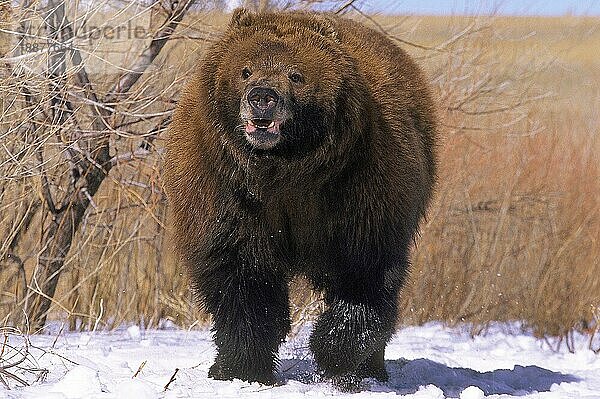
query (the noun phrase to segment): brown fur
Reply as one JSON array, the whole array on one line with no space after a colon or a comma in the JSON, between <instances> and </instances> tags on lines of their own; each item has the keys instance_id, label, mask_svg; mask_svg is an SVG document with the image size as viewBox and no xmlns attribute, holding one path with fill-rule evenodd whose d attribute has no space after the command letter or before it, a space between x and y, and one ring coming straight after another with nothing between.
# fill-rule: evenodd
<instances>
[{"instance_id":1,"label":"brown fur","mask_svg":"<svg viewBox=\"0 0 600 399\"><path fill-rule=\"evenodd\" d=\"M397 311L396 298L408 268L408 251L431 196L435 173L435 122L433 102L421 71L407 54L383 35L350 20L329 14L291 13L252 14L237 9L223 38L210 49L187 84L172 122L167 149L166 186L173 213L175 245L192 275L194 286L207 310L213 315L217 358L210 374L216 378L236 378L272 382L277 346L289 329L287 282L295 275L303 274L325 293L328 309L315 324L310 346L322 371L344 386L355 387L362 377L369 376L386 379L382 352L393 331ZM268 86L281 95L277 110L285 117L277 144L266 149L254 147L244 135L243 114L248 87L252 85ZM300 84L289 81L292 71L300 71L303 79ZM253 72L249 78L242 77L245 67Z\"/></svg>"}]
</instances>

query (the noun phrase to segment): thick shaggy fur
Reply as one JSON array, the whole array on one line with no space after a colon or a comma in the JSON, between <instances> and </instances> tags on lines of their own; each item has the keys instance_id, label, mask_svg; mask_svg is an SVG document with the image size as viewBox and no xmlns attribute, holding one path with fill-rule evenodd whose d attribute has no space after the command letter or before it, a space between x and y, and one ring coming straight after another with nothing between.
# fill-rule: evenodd
<instances>
[{"instance_id":1,"label":"thick shaggy fur","mask_svg":"<svg viewBox=\"0 0 600 399\"><path fill-rule=\"evenodd\" d=\"M420 70L404 52L383 35L356 22L329 14L293 13L252 14L237 9L223 38L210 49L187 84L174 116L167 147L165 182L172 209L175 245L191 273L193 285L207 311L212 314L217 355L210 377L273 383L278 346L289 330L288 282L295 275L305 275L325 296L327 310L318 318L309 342L321 372L345 387L355 387L362 377L387 378L383 360L385 345L393 333L397 312L397 296L407 272L410 246L431 196L435 173L435 116L430 93ZM276 140L265 146L252 145L245 133L246 120L240 116L249 101L246 96L249 85L268 86L282 95L276 110L284 116Z\"/></svg>"}]
</instances>

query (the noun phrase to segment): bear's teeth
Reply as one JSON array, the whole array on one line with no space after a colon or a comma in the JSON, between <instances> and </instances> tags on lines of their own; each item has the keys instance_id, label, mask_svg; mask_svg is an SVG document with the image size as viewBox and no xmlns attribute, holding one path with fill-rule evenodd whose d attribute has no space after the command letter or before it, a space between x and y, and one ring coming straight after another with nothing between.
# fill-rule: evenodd
<instances>
[{"instance_id":1,"label":"bear's teeth","mask_svg":"<svg viewBox=\"0 0 600 399\"><path fill-rule=\"evenodd\" d=\"M268 127L271 128L275 126L275 122L273 120L269 125Z\"/></svg>"}]
</instances>

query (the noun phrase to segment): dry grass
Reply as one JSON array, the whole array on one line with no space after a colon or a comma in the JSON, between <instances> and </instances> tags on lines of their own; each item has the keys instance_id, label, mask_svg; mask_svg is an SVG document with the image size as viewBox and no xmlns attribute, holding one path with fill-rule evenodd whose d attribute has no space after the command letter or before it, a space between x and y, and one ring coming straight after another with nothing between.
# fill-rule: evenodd
<instances>
[{"instance_id":1,"label":"dry grass","mask_svg":"<svg viewBox=\"0 0 600 399\"><path fill-rule=\"evenodd\" d=\"M414 253L412 277L402 296L402 324L420 323L432 320L473 322L475 333L492 320L523 320L541 335L566 335L571 329L596 329L600 295L599 200L600 60L593 55L600 53L600 20L580 18L377 17L374 22L409 44L402 44L425 66L439 97L443 139L439 149L441 166L436 198ZM110 329L127 322L157 327L163 319L187 327L208 321L196 308L184 272L170 254L166 229L167 211L160 177L164 131L145 137L161 118L137 118L130 114L169 112L193 59L198 57L228 20L220 13L195 13L184 20L178 39L168 44L154 64L159 65L119 107L111 122L111 146L116 164L93 199L69 251L49 316L73 329ZM0 320L14 324L24 323L22 316L27 307L28 293L36 291L35 271L45 244L44 237L53 220L43 191L49 186L52 197L61 198L70 178L64 159L66 141L43 116L48 98L47 80L35 70L45 65L43 59L27 61L33 72L24 72L37 104L32 109L19 92L24 76L3 70L2 89L14 93L2 100L0 180ZM114 65L127 65L148 40L105 40L88 43L86 59L99 92L106 93L118 72ZM293 314L297 324L313 315L322 305L301 280L295 282ZM29 136L23 136L18 124L37 111L39 122ZM125 16L108 18L105 10L89 19L99 25ZM148 30L157 28L161 17L158 11L147 19ZM147 141L149 150L138 157L136 151ZM44 174L51 182L44 186Z\"/></svg>"},{"instance_id":2,"label":"dry grass","mask_svg":"<svg viewBox=\"0 0 600 399\"><path fill-rule=\"evenodd\" d=\"M451 60L443 62L445 55L430 58L430 75L444 78L436 82L440 94L445 137L441 150L438 194L414 256L414 267L411 283L403 293L404 321L415 323L439 319L452 323L467 320L482 328L490 320L523 320L540 334L563 335L573 327L589 327L594 324L593 311L600 303L600 213L600 163L598 158L600 117L600 61L592 56L600 50L600 32L597 19L555 18L499 18L485 23L482 31L472 36L467 45L459 44L467 56L459 61L459 67ZM415 31L410 40L431 45L429 32L443 32L444 23L451 29L456 18L426 18L422 23L428 31Z\"/></svg>"}]
</instances>

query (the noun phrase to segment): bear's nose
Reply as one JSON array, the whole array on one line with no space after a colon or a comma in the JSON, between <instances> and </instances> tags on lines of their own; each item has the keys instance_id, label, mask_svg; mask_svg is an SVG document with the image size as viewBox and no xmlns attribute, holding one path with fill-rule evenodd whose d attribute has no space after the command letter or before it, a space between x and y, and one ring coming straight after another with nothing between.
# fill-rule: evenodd
<instances>
[{"instance_id":1,"label":"bear's nose","mask_svg":"<svg viewBox=\"0 0 600 399\"><path fill-rule=\"evenodd\" d=\"M248 92L247 98L248 102L254 110L262 112L271 111L275 108L279 100L279 96L273 89L266 87L255 87Z\"/></svg>"}]
</instances>

